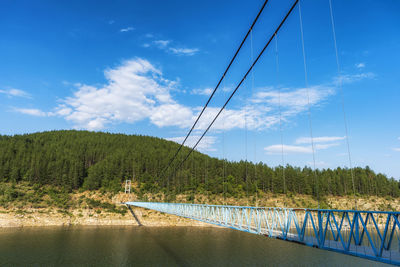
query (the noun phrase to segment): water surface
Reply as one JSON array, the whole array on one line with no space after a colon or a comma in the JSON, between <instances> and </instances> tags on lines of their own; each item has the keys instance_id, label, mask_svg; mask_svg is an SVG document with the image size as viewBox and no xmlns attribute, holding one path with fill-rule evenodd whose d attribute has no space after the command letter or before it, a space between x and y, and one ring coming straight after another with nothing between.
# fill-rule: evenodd
<instances>
[{"instance_id":1,"label":"water surface","mask_svg":"<svg viewBox=\"0 0 400 267\"><path fill-rule=\"evenodd\" d=\"M108 226L96 227L74 227L48 227L0 229L0 265L72 266L205 266L317 266L379 266L383 264L346 255L321 250L297 244L233 230L220 228L182 227L142 227L132 226L112 227Z\"/></svg>"}]
</instances>

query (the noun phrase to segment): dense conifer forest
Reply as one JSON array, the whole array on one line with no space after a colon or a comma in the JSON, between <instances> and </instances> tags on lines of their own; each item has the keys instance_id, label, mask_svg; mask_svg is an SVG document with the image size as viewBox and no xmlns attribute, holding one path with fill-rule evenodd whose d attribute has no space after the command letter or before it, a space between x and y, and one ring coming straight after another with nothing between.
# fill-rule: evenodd
<instances>
[{"instance_id":1,"label":"dense conifer forest","mask_svg":"<svg viewBox=\"0 0 400 267\"><path fill-rule=\"evenodd\" d=\"M69 130L67 131L56 131L10 136L0 136L0 181L10 183L27 182L33 185L52 185L71 191L75 189L117 191L122 190L122 185L126 179L134 179L138 184L138 193L163 193L167 195L174 195L182 193L224 194L230 197L241 197L246 195L253 195L260 190L273 193L306 194L316 196L332 195L343 196L353 194L353 187L350 170L341 168L317 170L315 174L309 167L284 166L285 184L283 178L283 167L270 167L264 163L238 162L225 161L195 152L175 174L170 169L161 175L159 175L176 151L179 145L173 142L155 137ZM368 167L354 167L355 194L400 197L399 182L382 174L376 173ZM181 152L182 157L188 153L189 148L185 147Z\"/></svg>"}]
</instances>

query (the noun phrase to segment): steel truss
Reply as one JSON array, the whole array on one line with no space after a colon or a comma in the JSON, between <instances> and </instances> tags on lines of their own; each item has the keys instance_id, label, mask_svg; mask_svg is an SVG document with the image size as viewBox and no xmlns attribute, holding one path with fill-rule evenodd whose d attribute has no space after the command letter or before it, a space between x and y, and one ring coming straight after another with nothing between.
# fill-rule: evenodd
<instances>
[{"instance_id":1,"label":"steel truss","mask_svg":"<svg viewBox=\"0 0 400 267\"><path fill-rule=\"evenodd\" d=\"M216 205L171 203L135 202L125 202L126 205L141 207L221 226L247 232L299 243L318 248L347 254L391 264L400 265L400 244L399 233L400 225L399 218L400 212L341 210L264 207L251 207Z\"/></svg>"}]
</instances>

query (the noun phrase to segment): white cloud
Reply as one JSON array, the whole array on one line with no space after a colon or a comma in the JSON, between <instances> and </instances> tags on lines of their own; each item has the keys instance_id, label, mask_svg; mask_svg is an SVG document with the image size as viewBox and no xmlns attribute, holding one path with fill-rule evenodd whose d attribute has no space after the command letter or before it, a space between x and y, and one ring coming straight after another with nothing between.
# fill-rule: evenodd
<instances>
[{"instance_id":1,"label":"white cloud","mask_svg":"<svg viewBox=\"0 0 400 267\"><path fill-rule=\"evenodd\" d=\"M356 64L355 63L355 67L359 69L365 68L366 64L365 66L365 63L361 62Z\"/></svg>"},{"instance_id":2,"label":"white cloud","mask_svg":"<svg viewBox=\"0 0 400 267\"><path fill-rule=\"evenodd\" d=\"M269 114L271 109L267 107L262 107L246 106L239 109L224 109L218 118L213 125L212 130L231 130L235 128L240 129L245 129L252 130L263 129L268 128L278 123L279 123L279 117ZM220 107L208 107L203 114L197 125L197 129L203 130L206 129L211 122L220 110ZM200 111L200 107L196 110ZM191 120L194 121L195 117Z\"/></svg>"},{"instance_id":3,"label":"white cloud","mask_svg":"<svg viewBox=\"0 0 400 267\"><path fill-rule=\"evenodd\" d=\"M294 145L285 145L284 143L283 148L283 153L286 154L312 153L312 146L310 145L306 146ZM268 146L263 149L269 154L281 154L282 152L282 145L280 144L276 144L274 145ZM320 150L324 150L330 148L334 146L338 146L340 144L336 143L333 143L329 144L318 144L314 145L314 149L315 151Z\"/></svg>"},{"instance_id":4,"label":"white cloud","mask_svg":"<svg viewBox=\"0 0 400 267\"><path fill-rule=\"evenodd\" d=\"M163 77L161 71L144 59L137 58L122 62L119 66L105 70L104 74L107 81L102 85L88 85L80 83L74 83L75 89L72 96L62 99L58 105L52 112L34 111L19 111L27 114L38 116L60 116L73 123L74 127L79 129L99 130L107 128L110 124L121 123L134 123L146 119L151 123L159 127L178 127L184 129L191 126L203 107L191 107L180 103L173 99L171 92L176 90L177 81L171 81ZM274 87L260 88L250 99L249 105L224 109L211 129L216 131L238 129L258 130L270 128L279 124L278 100L279 92ZM281 99L282 120L285 124L293 117L307 110L307 92L305 88L283 88L280 95ZM336 92L332 86L313 86L308 89L311 107L318 106ZM209 106L205 111L195 130L198 131L205 130L221 108ZM326 144L326 142L340 141L344 137L316 137L315 142L320 144L315 149L324 149L337 144ZM192 90L192 93L207 94L212 93L210 88ZM299 138L295 144L306 144L307 138ZM304 151L310 148L300 148Z\"/></svg>"},{"instance_id":5,"label":"white cloud","mask_svg":"<svg viewBox=\"0 0 400 267\"><path fill-rule=\"evenodd\" d=\"M186 55L190 56L195 54L200 50L196 48L178 48L170 47L169 50L170 51L174 54L179 55Z\"/></svg>"},{"instance_id":6,"label":"white cloud","mask_svg":"<svg viewBox=\"0 0 400 267\"><path fill-rule=\"evenodd\" d=\"M312 86L308 88L298 88L294 89L290 88L282 88L280 94L279 91L270 87L255 94L251 101L257 104L262 104L262 103L271 105L276 106L280 105L283 108L290 108L290 113L294 112L298 112L306 110L308 106L308 98L309 96L309 102L311 106L319 103L335 93L334 88L326 86L319 85L321 86ZM307 95L307 89L308 90L308 97Z\"/></svg>"},{"instance_id":7,"label":"white cloud","mask_svg":"<svg viewBox=\"0 0 400 267\"><path fill-rule=\"evenodd\" d=\"M191 56L196 54L199 50L198 48L194 48L176 47L170 45L173 43L171 40L155 40L150 43L146 43L142 45L142 46L147 48L153 46L157 47L157 48L170 53L177 55L182 55ZM145 37L152 38L155 36L147 34L146 33Z\"/></svg>"},{"instance_id":8,"label":"white cloud","mask_svg":"<svg viewBox=\"0 0 400 267\"><path fill-rule=\"evenodd\" d=\"M169 104L164 104L154 108L152 113L150 117L151 122L159 127L173 126L177 126L181 128L186 128L190 126L194 122L193 118L193 114L191 109L185 106L181 105L177 103L171 103Z\"/></svg>"},{"instance_id":9,"label":"white cloud","mask_svg":"<svg viewBox=\"0 0 400 267\"><path fill-rule=\"evenodd\" d=\"M273 87L266 87L254 94L250 101L252 105L252 109L259 109L266 106L270 108L269 119L273 119L274 123L269 126L279 123L279 106L281 111L281 118L283 122L287 122L290 118L308 110L308 105L307 88L282 88L281 92ZM308 90L309 101L310 107L318 106L324 102L329 97L335 93L333 87L319 85L310 87Z\"/></svg>"},{"instance_id":10,"label":"white cloud","mask_svg":"<svg viewBox=\"0 0 400 267\"><path fill-rule=\"evenodd\" d=\"M136 28L132 27L128 27L120 29L120 32L127 32L132 31Z\"/></svg>"},{"instance_id":11,"label":"white cloud","mask_svg":"<svg viewBox=\"0 0 400 267\"><path fill-rule=\"evenodd\" d=\"M159 127L175 126L181 128L187 128L191 126L197 117L202 107L189 107L175 101L170 94L171 90L175 90L176 82L168 80L162 77L162 73L146 60L142 59L132 59L124 62L119 66L105 71L106 84L99 86L94 86L82 84L75 84L76 89L72 96L65 98L61 102L51 114L60 116L73 123L75 128L82 128L92 130L98 130L106 128L109 124L122 122L131 123L147 119L153 124ZM271 109L262 104L243 107L236 109L225 109L214 125L212 130L230 130L235 128L242 129L246 127L251 130L271 127L279 122L278 117L270 113ZM197 130L202 130L206 129L221 107L208 107L198 123Z\"/></svg>"},{"instance_id":12,"label":"white cloud","mask_svg":"<svg viewBox=\"0 0 400 267\"><path fill-rule=\"evenodd\" d=\"M283 150L285 154L289 154L306 153L312 153L312 149L311 146L303 146L287 145L283 145ZM278 144L274 145L273 145L265 147L264 150L269 154L281 154L282 152L282 145Z\"/></svg>"},{"instance_id":13,"label":"white cloud","mask_svg":"<svg viewBox=\"0 0 400 267\"><path fill-rule=\"evenodd\" d=\"M175 82L162 78L162 72L145 60L139 58L126 61L115 68L109 69L104 72L107 82L104 86L93 86L81 84L76 85L77 89L72 96L64 99L57 107L54 113L65 118L67 120L73 122L76 128L82 128L92 130L98 130L106 128L108 124L122 122L133 123L148 117L153 124L160 126L164 126L176 123L172 125L183 127L184 119L178 121L170 119L173 115L177 115L176 109L180 110L179 114L185 114L182 110L184 107L176 103L172 98L169 92L175 86ZM174 114L169 114L169 112L174 112ZM163 112L163 116L159 115Z\"/></svg>"},{"instance_id":14,"label":"white cloud","mask_svg":"<svg viewBox=\"0 0 400 267\"><path fill-rule=\"evenodd\" d=\"M297 145L283 145L283 151L285 154L302 153L312 153L311 138L307 137L301 137L296 139L295 144ZM341 144L338 142L346 138L344 137L325 136L321 137L313 137L314 145L314 151L328 149L335 146L339 146ZM282 144L277 144L275 145L268 146L263 149L269 154L278 154L282 153Z\"/></svg>"},{"instance_id":15,"label":"white cloud","mask_svg":"<svg viewBox=\"0 0 400 267\"><path fill-rule=\"evenodd\" d=\"M264 106L269 107L268 114L262 112L262 117L266 118L268 116L270 124L259 124L258 127L270 127L278 123L279 123L279 106L281 111L281 118L284 123L288 122L290 118L295 117L295 116L308 110L308 104L312 107L317 107L324 103L328 98L335 94L335 90L338 80L337 76L333 81L327 84L315 85L308 88L282 88L279 90L273 87L268 87L262 88L252 96L250 101L252 109L257 110ZM353 82L365 79L369 79L376 76L372 73L360 73L362 74L346 75L341 76L342 81L347 82ZM320 142L339 141L344 139L346 137L318 137L313 141ZM308 139L300 139L298 145L303 143Z\"/></svg>"},{"instance_id":16,"label":"white cloud","mask_svg":"<svg viewBox=\"0 0 400 267\"><path fill-rule=\"evenodd\" d=\"M350 74L346 74L339 76L335 78L335 82L338 83L341 81L343 83L351 83L359 81L366 79L372 79L376 77L376 75L375 74L371 72L366 72L368 73Z\"/></svg>"},{"instance_id":17,"label":"white cloud","mask_svg":"<svg viewBox=\"0 0 400 267\"><path fill-rule=\"evenodd\" d=\"M233 91L233 87L229 86L225 86L221 88L224 93L225 91L225 93Z\"/></svg>"},{"instance_id":18,"label":"white cloud","mask_svg":"<svg viewBox=\"0 0 400 267\"><path fill-rule=\"evenodd\" d=\"M323 137L313 137L313 142L316 143L324 143L338 141L344 140L347 137L343 136L344 137L336 136L325 136ZM296 139L295 143L298 144L307 144L311 143L311 138L309 137L301 137L297 139Z\"/></svg>"},{"instance_id":19,"label":"white cloud","mask_svg":"<svg viewBox=\"0 0 400 267\"><path fill-rule=\"evenodd\" d=\"M330 148L335 146L339 146L341 144L337 143L329 143L325 144L315 144L314 146L315 150L321 150Z\"/></svg>"},{"instance_id":20,"label":"white cloud","mask_svg":"<svg viewBox=\"0 0 400 267\"><path fill-rule=\"evenodd\" d=\"M137 58L122 62L119 66L105 70L106 84L93 86L79 83L74 84L75 88L73 95L62 100L52 112L42 113L37 111L25 112L25 114L36 115L43 114L60 116L73 123L74 127L92 130L98 130L103 129L114 123L133 123L146 119L151 123L159 127L175 126L181 128L189 128L194 122L202 108L186 106L174 100L171 95L171 91L176 89L177 81L173 81L163 78L161 71L144 59ZM257 130L269 128L279 124L279 114L278 110L279 98L279 91L272 87L260 88L250 99L249 105L224 109L213 126L212 130L221 130L242 129ZM280 102L282 113L282 121L286 123L291 118L308 109L307 92L306 88L282 88L280 95ZM321 85L309 87L310 106L319 106L329 97L335 93L334 87ZM205 130L221 108L209 106L198 123L196 130ZM335 144L326 144L326 142L341 141L345 137L316 137L315 142L321 144L315 149L325 149ZM192 93L211 94L210 88L192 90ZM299 138L295 144L304 144L308 142L306 138Z\"/></svg>"},{"instance_id":21,"label":"white cloud","mask_svg":"<svg viewBox=\"0 0 400 267\"><path fill-rule=\"evenodd\" d=\"M122 122L133 123L147 118L153 124L159 127L175 126L181 128L187 128L191 126L203 107L189 107L181 104L172 99L170 92L177 84L162 77L162 73L147 61L143 59L132 59L124 62L115 68L106 70L105 75L107 82L104 86L93 86L81 84L75 84L77 89L72 96L62 100L53 113L60 116L73 123L76 128L82 128L92 130L98 130L106 128L109 124ZM226 108L214 124L212 130L219 130L244 129L255 130L269 128L279 123L279 117L277 113L277 91L270 90L266 92L258 92L253 98L251 105L232 109ZM284 121L304 110L307 104L303 98L305 92L303 88L284 92L285 99L284 103L285 109L282 117ZM310 89L310 105L316 105L333 93L333 89L329 88L316 87ZM196 130L205 130L221 108L209 106L198 123ZM210 88L192 91L198 93L211 93Z\"/></svg>"},{"instance_id":22,"label":"white cloud","mask_svg":"<svg viewBox=\"0 0 400 267\"><path fill-rule=\"evenodd\" d=\"M171 41L169 40L156 40L152 42L156 45L161 49L162 49L168 46Z\"/></svg>"},{"instance_id":23,"label":"white cloud","mask_svg":"<svg viewBox=\"0 0 400 267\"><path fill-rule=\"evenodd\" d=\"M398 148L393 148L394 151L400 152L400 147Z\"/></svg>"},{"instance_id":24,"label":"white cloud","mask_svg":"<svg viewBox=\"0 0 400 267\"><path fill-rule=\"evenodd\" d=\"M32 109L18 108L14 108L15 111L20 113L34 116L43 117L48 116L48 114L38 109Z\"/></svg>"},{"instance_id":25,"label":"white cloud","mask_svg":"<svg viewBox=\"0 0 400 267\"><path fill-rule=\"evenodd\" d=\"M3 94L7 95L9 97L16 97L31 98L31 95L28 93L24 91L19 89L11 88L12 89L1 90L0 88L0 93Z\"/></svg>"},{"instance_id":26,"label":"white cloud","mask_svg":"<svg viewBox=\"0 0 400 267\"><path fill-rule=\"evenodd\" d=\"M215 143L217 139L215 136L204 136L203 138L196 148L196 150L203 151L203 152L210 151L215 151L216 149L212 147ZM189 136L186 142L185 141L185 146L192 147L193 147L201 136L197 135L192 135L194 136ZM181 144L183 141L185 137L174 137L170 138L165 138L168 140L173 141L179 144Z\"/></svg>"},{"instance_id":27,"label":"white cloud","mask_svg":"<svg viewBox=\"0 0 400 267\"><path fill-rule=\"evenodd\" d=\"M201 89L193 89L191 92L192 94L197 95L203 95L207 96L212 95L210 94L214 91L213 90L212 88L205 88Z\"/></svg>"}]
</instances>

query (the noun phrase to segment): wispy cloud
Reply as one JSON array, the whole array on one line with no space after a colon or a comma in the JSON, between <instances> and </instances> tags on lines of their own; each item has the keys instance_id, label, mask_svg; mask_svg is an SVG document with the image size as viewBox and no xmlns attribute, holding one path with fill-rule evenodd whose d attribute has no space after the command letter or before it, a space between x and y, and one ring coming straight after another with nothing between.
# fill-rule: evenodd
<instances>
[{"instance_id":1,"label":"wispy cloud","mask_svg":"<svg viewBox=\"0 0 400 267\"><path fill-rule=\"evenodd\" d=\"M338 141L344 140L347 137L343 136L344 137L336 136L325 136L323 137L314 137L312 140L315 143L324 143ZM296 139L295 143L298 144L309 144L311 143L311 138L309 137L301 137L297 139Z\"/></svg>"},{"instance_id":2,"label":"wispy cloud","mask_svg":"<svg viewBox=\"0 0 400 267\"><path fill-rule=\"evenodd\" d=\"M147 120L158 127L178 127L182 129L189 128L194 122L201 110L202 106L194 107L182 104L173 98L172 92L177 90L178 81L172 81L164 78L162 72L145 59L137 58L125 61L113 68L106 69L104 72L106 83L102 85L87 85L82 83L66 84L73 87L73 95L60 100L59 104L50 112L19 109L19 112L35 116L54 115L62 117L66 120L72 122L75 128L94 130L106 129L110 124L123 123L133 123L143 120ZM239 129L260 130L275 127L279 124L279 101L282 112L281 116L283 123L287 123L297 115L306 111L308 107L306 88L281 88L280 101L278 89L273 87L256 88L256 91L250 98L248 105L240 105L225 109L220 115L213 126L212 131ZM331 96L335 94L335 86L317 85L308 88L311 108L321 106ZM205 110L195 130L205 130L221 108L210 106ZM337 144L345 137L328 137L315 137L316 149L326 149ZM309 151L309 147L300 145L309 143L305 137L299 139L291 146L287 147L289 151L294 147L300 147L298 151ZM211 94L211 88L194 89L191 93L204 94Z\"/></svg>"},{"instance_id":3,"label":"wispy cloud","mask_svg":"<svg viewBox=\"0 0 400 267\"><path fill-rule=\"evenodd\" d=\"M212 88L205 88L201 89L193 89L191 92L191 94L198 95L203 95L207 96L212 95L210 94L214 91L213 90Z\"/></svg>"},{"instance_id":4,"label":"wispy cloud","mask_svg":"<svg viewBox=\"0 0 400 267\"><path fill-rule=\"evenodd\" d=\"M58 105L54 113L74 123L76 128L83 128L91 130L105 129L109 124L122 122L133 123L147 118L151 123L159 127L172 127L187 128L191 126L200 112L202 107L192 107L181 104L172 98L170 90L175 90L176 82L164 78L160 70L156 68L149 62L143 59L134 59L126 61L119 66L105 71L107 83L102 86L95 86L80 84L75 84L76 90L72 96L65 99ZM269 92L260 91L251 98L255 101L249 105L238 108L225 109L213 126L212 130L250 129L255 130L269 128L279 123L279 117L277 111L277 91L269 88ZM304 100L304 89L300 88L285 92L286 99L283 119L286 120L304 111L307 104ZM315 87L311 89L311 105L317 105L334 93L331 88ZM197 130L205 130L221 108L209 106L198 123ZM195 91L199 93L211 93L209 88Z\"/></svg>"},{"instance_id":5,"label":"wispy cloud","mask_svg":"<svg viewBox=\"0 0 400 267\"><path fill-rule=\"evenodd\" d=\"M196 54L200 50L196 48L180 48L170 47L169 50L170 51L174 54L179 55L188 55L190 56Z\"/></svg>"},{"instance_id":6,"label":"wispy cloud","mask_svg":"<svg viewBox=\"0 0 400 267\"><path fill-rule=\"evenodd\" d=\"M49 115L47 113L42 111L38 109L34 109L18 108L14 108L14 111L24 114L29 115L40 117L44 117Z\"/></svg>"},{"instance_id":7,"label":"wispy cloud","mask_svg":"<svg viewBox=\"0 0 400 267\"><path fill-rule=\"evenodd\" d=\"M199 52L199 49L197 48L177 47L175 46L173 41L169 40L165 40L159 39L161 40L154 40L151 42L144 43L142 46L147 48L152 46L170 53L177 55L183 55L190 56L194 55ZM151 38L155 36L147 34L146 37Z\"/></svg>"},{"instance_id":8,"label":"wispy cloud","mask_svg":"<svg viewBox=\"0 0 400 267\"><path fill-rule=\"evenodd\" d=\"M250 98L251 109L259 111L268 106L269 109L256 115L269 122L268 124L254 124L258 127L271 127L279 123L279 110L281 110L281 118L284 124L285 123L289 122L291 118L307 111L309 104L311 108L313 108L322 106L328 99L336 93L337 83L337 77L329 83L309 86L309 88L295 88L283 87L279 89L274 87L266 87L256 89L256 93ZM354 82L375 77L375 75L371 73L363 73L340 76L347 82ZM320 137L313 140L318 143L337 141L343 140L346 137ZM303 144L310 143L309 138L301 138L294 144ZM323 149L321 146L319 149Z\"/></svg>"},{"instance_id":9,"label":"wispy cloud","mask_svg":"<svg viewBox=\"0 0 400 267\"><path fill-rule=\"evenodd\" d=\"M31 98L31 95L28 93L22 90L17 89L13 88L9 89L3 90L0 89L0 94L4 94L8 96L9 97L16 97Z\"/></svg>"},{"instance_id":10,"label":"wispy cloud","mask_svg":"<svg viewBox=\"0 0 400 267\"><path fill-rule=\"evenodd\" d=\"M167 47L171 42L170 40L156 40L152 42L157 46L162 49Z\"/></svg>"},{"instance_id":11,"label":"wispy cloud","mask_svg":"<svg viewBox=\"0 0 400 267\"><path fill-rule=\"evenodd\" d=\"M366 79L372 79L376 77L376 74L375 74L371 72L365 72L367 73L351 74L344 74L335 78L336 83L339 83L340 81L343 83L352 83L360 81Z\"/></svg>"},{"instance_id":12,"label":"wispy cloud","mask_svg":"<svg viewBox=\"0 0 400 267\"><path fill-rule=\"evenodd\" d=\"M307 88L283 88L279 91L277 88L269 87L263 88L254 94L250 101L253 108L266 106L271 108L269 115L275 117L275 121L279 121L279 108L281 111L281 117L283 122L287 122L288 119L306 111L308 108L308 103L312 107L319 106L331 96L335 94L334 86L317 85L309 87L307 95Z\"/></svg>"},{"instance_id":13,"label":"wispy cloud","mask_svg":"<svg viewBox=\"0 0 400 267\"><path fill-rule=\"evenodd\" d=\"M212 151L216 151L215 147L214 149L214 145L216 142L217 138L214 136L204 136L202 140L198 145L196 149L203 152ZM192 147L193 147L201 136L197 135L192 135L194 136L189 136L189 137L185 143L185 146ZM185 137L174 137L170 138L165 138L168 140L173 141L179 144L181 144L183 141Z\"/></svg>"},{"instance_id":14,"label":"wispy cloud","mask_svg":"<svg viewBox=\"0 0 400 267\"><path fill-rule=\"evenodd\" d=\"M128 27L120 29L120 32L127 32L132 31L136 28L132 27Z\"/></svg>"},{"instance_id":15,"label":"wispy cloud","mask_svg":"<svg viewBox=\"0 0 400 267\"><path fill-rule=\"evenodd\" d=\"M361 62L356 64L355 63L355 67L359 69L365 68L366 64L365 66L365 63Z\"/></svg>"},{"instance_id":16,"label":"wispy cloud","mask_svg":"<svg viewBox=\"0 0 400 267\"><path fill-rule=\"evenodd\" d=\"M111 25L115 23L115 21L113 20L109 20L108 23L109 24Z\"/></svg>"},{"instance_id":17,"label":"wispy cloud","mask_svg":"<svg viewBox=\"0 0 400 267\"><path fill-rule=\"evenodd\" d=\"M305 137L300 137L295 140L295 145L283 145L283 153L286 154L312 153L311 138ZM325 136L321 137L313 137L315 151L328 149L332 147L339 146L341 141L346 137ZM263 149L269 154L282 154L282 144L276 144L268 146Z\"/></svg>"},{"instance_id":18,"label":"wispy cloud","mask_svg":"<svg viewBox=\"0 0 400 267\"><path fill-rule=\"evenodd\" d=\"M306 146L294 145L288 145L284 144L283 147L283 153L286 154L312 153L312 146L310 145ZM269 154L281 154L282 152L282 145L280 144L276 144L274 145L268 146L263 149ZM314 147L315 151L328 149L332 147L337 146L340 144L338 143L331 143L329 144L316 144Z\"/></svg>"},{"instance_id":19,"label":"wispy cloud","mask_svg":"<svg viewBox=\"0 0 400 267\"><path fill-rule=\"evenodd\" d=\"M271 109L267 107L244 106L238 109L224 109L214 124L211 130L223 130L242 129L255 130L269 128L279 123L279 117L268 113L270 113ZM210 107L206 109L198 123L197 128L199 130L205 130L220 110L220 107ZM196 118L202 107L198 107L191 121L193 122Z\"/></svg>"},{"instance_id":20,"label":"wispy cloud","mask_svg":"<svg viewBox=\"0 0 400 267\"><path fill-rule=\"evenodd\" d=\"M292 109L299 110L303 110L307 108L308 104L307 89L308 91L309 101L310 105L314 105L335 93L334 88L330 86L316 85L318 86L312 86L308 88L282 88L279 92L276 88L268 87L261 91L255 94L251 101L252 102L258 104L263 103L275 106L288 107Z\"/></svg>"},{"instance_id":21,"label":"wispy cloud","mask_svg":"<svg viewBox=\"0 0 400 267\"><path fill-rule=\"evenodd\" d=\"M296 154L297 153L312 153L312 149L311 146L307 147L303 146L289 145L283 145L283 149L284 153ZM265 147L264 150L269 154L278 154L282 153L282 145L278 144L274 145L273 145Z\"/></svg>"},{"instance_id":22,"label":"wispy cloud","mask_svg":"<svg viewBox=\"0 0 400 267\"><path fill-rule=\"evenodd\" d=\"M322 150L337 146L341 145L339 144L341 143L327 143L325 144L315 144L314 146L315 150Z\"/></svg>"}]
</instances>

